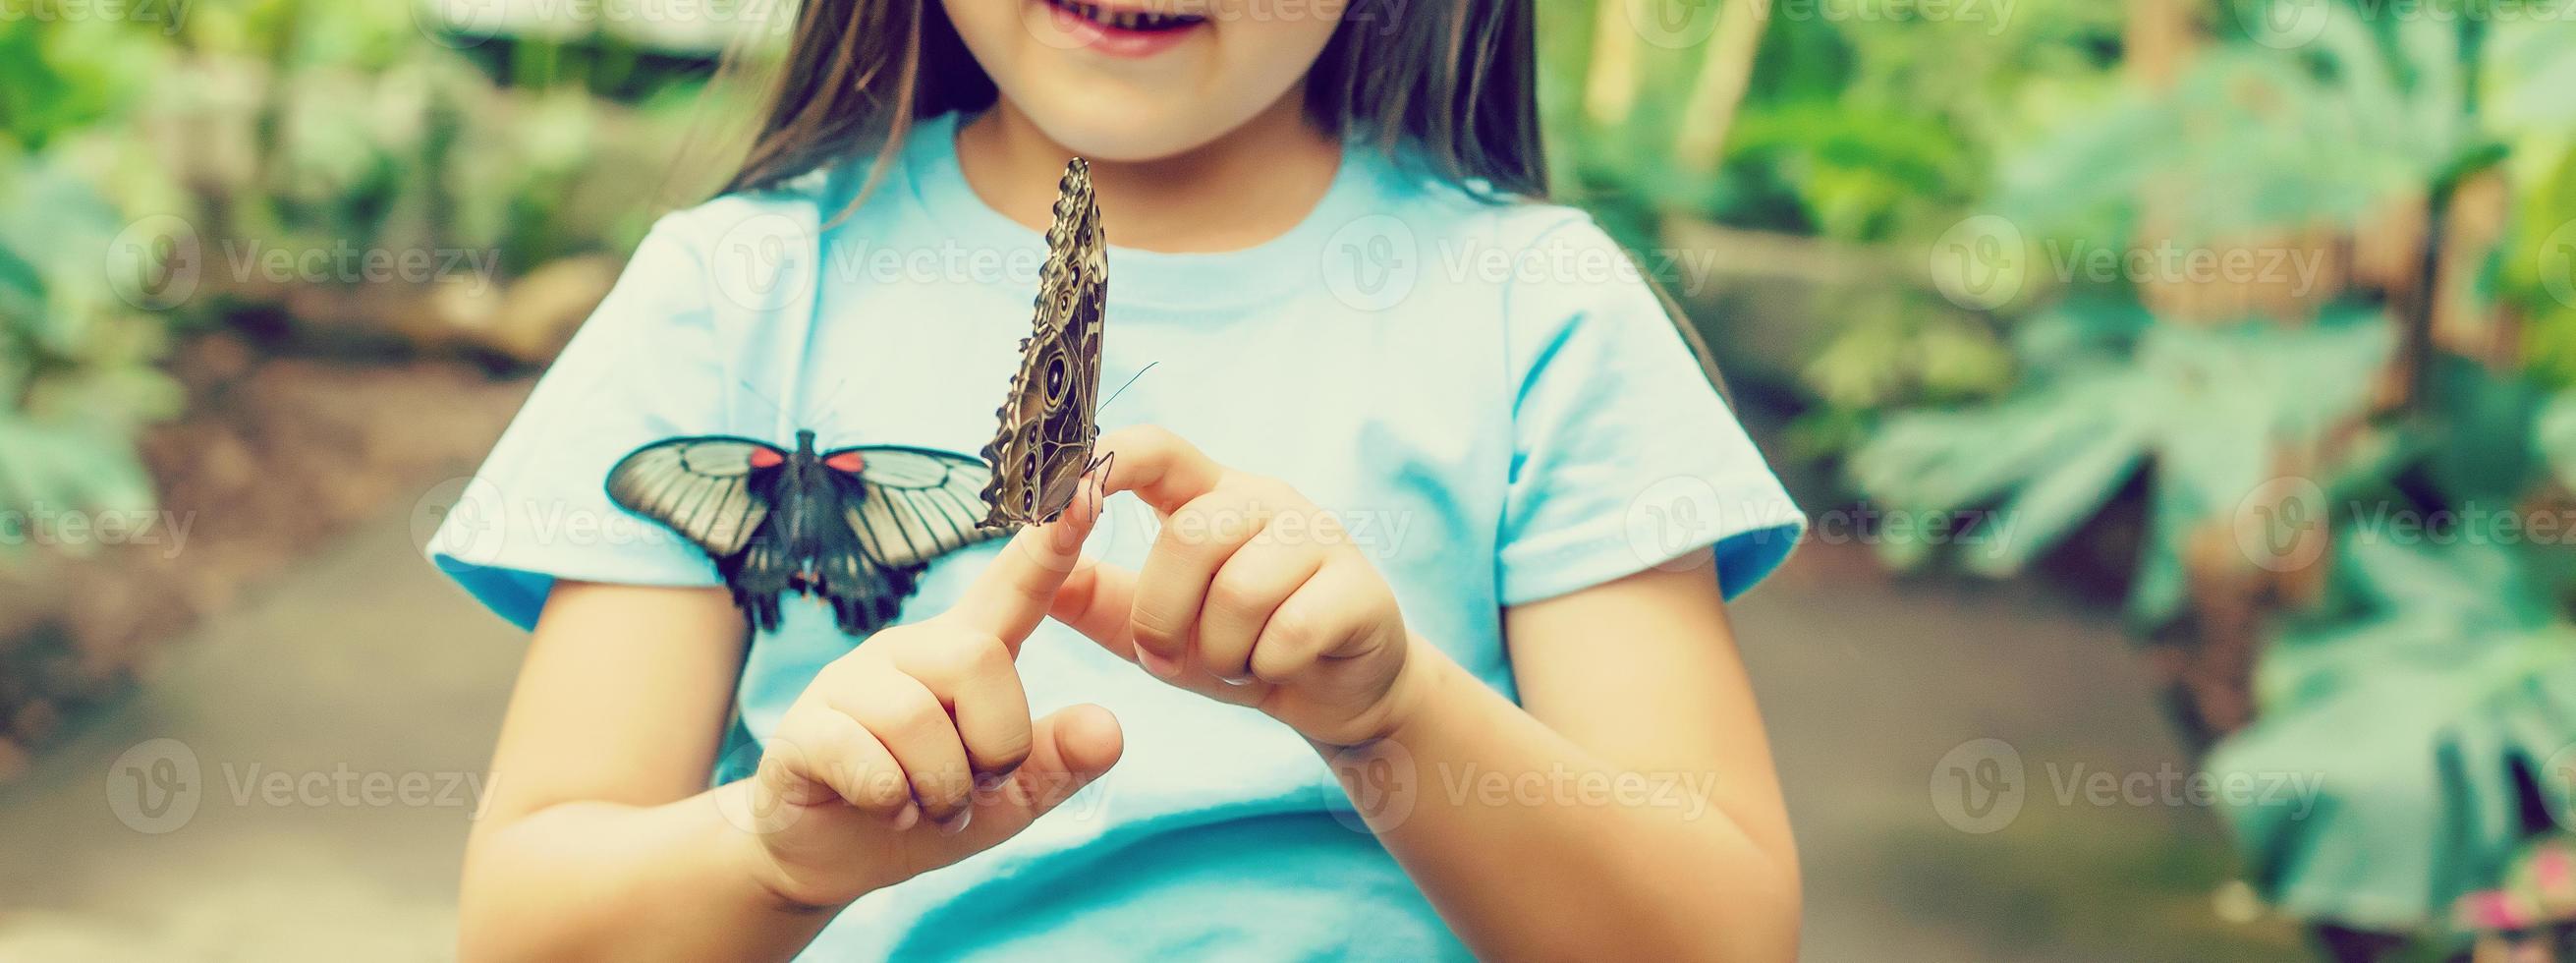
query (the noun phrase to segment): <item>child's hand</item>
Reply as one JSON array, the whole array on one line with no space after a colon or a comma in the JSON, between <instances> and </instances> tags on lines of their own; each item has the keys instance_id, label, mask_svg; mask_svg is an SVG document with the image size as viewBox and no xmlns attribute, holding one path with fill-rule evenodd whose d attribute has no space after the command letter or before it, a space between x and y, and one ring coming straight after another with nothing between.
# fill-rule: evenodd
<instances>
[{"instance_id":1,"label":"child's hand","mask_svg":"<svg viewBox=\"0 0 2576 963\"><path fill-rule=\"evenodd\" d=\"M1390 586L1353 545L1336 520L1281 481L1227 469L1167 430L1142 426L1113 433L1101 445L1116 454L1105 490L1132 490L1164 517L1164 525L1140 573L1105 564L1086 565L1063 582L1050 613L1117 654L1180 687L1231 703L1257 707L1316 743L1344 747L1391 734L1409 706L1422 658L1409 656L1413 644Z\"/></svg>"},{"instance_id":2,"label":"child's hand","mask_svg":"<svg viewBox=\"0 0 2576 963\"><path fill-rule=\"evenodd\" d=\"M1078 556L1096 514L1095 498L1081 498L1059 523L1021 531L951 609L926 621L883 629L821 670L781 720L766 745L758 773L743 786L760 829L754 870L775 893L796 904L827 908L984 850L1010 837L1109 768L1122 752L1122 737L1115 718L1099 706L1074 706L1032 721L1014 659Z\"/></svg>"}]
</instances>

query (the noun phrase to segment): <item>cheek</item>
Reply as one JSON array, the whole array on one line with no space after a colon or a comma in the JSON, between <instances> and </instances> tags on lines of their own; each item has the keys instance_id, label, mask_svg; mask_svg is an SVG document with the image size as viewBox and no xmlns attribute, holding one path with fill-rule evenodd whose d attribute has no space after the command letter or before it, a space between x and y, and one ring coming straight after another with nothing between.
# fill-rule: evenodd
<instances>
[{"instance_id":1,"label":"cheek","mask_svg":"<svg viewBox=\"0 0 2576 963\"><path fill-rule=\"evenodd\" d=\"M941 0L941 7L975 60L997 79L1002 72L994 69L997 65L1007 70L1020 55L1016 48L1026 32L1020 19L1021 0Z\"/></svg>"},{"instance_id":2,"label":"cheek","mask_svg":"<svg viewBox=\"0 0 2576 963\"><path fill-rule=\"evenodd\" d=\"M1259 2L1242 5L1247 11L1224 23L1216 38L1226 82L1238 105L1248 113L1267 106L1299 87L1339 25L1339 7L1311 10L1292 2L1278 4L1274 10Z\"/></svg>"}]
</instances>

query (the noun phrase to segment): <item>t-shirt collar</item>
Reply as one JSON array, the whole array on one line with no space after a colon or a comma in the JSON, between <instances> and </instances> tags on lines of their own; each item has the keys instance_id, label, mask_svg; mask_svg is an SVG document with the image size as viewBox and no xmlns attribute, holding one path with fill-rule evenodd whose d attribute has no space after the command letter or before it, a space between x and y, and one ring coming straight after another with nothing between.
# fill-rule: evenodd
<instances>
[{"instance_id":1,"label":"t-shirt collar","mask_svg":"<svg viewBox=\"0 0 2576 963\"><path fill-rule=\"evenodd\" d=\"M1203 312L1275 299L1293 288L1320 284L1329 239L1372 210L1368 197L1384 166L1375 149L1354 139L1346 144L1343 160L1323 198L1302 221L1280 236L1245 249L1212 253L1169 253L1110 247L1110 303L1128 309ZM930 220L962 245L1008 251L1044 244L1044 235L987 206L968 184L956 159L955 138L961 115L952 112L915 124L901 156L913 197Z\"/></svg>"}]
</instances>

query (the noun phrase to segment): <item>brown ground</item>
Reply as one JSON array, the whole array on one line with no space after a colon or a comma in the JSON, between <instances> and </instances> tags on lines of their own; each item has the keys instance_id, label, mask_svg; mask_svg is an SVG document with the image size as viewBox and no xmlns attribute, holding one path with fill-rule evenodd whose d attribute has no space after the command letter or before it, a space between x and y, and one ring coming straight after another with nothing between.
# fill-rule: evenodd
<instances>
[{"instance_id":1,"label":"brown ground","mask_svg":"<svg viewBox=\"0 0 2576 963\"><path fill-rule=\"evenodd\" d=\"M520 639L417 562L415 512L404 504L303 563L248 604L176 645L136 692L0 794L0 960L440 960L450 954L455 866L471 799L438 799L436 790L479 773L496 726ZM2224 873L2201 812L2056 805L2041 767L2073 764L2146 771L2177 758L2116 628L2028 590L1889 582L1847 547L1811 546L1791 569L1735 607L1800 826L1810 894L1808 959L1822 962L2286 959L2278 927L2215 924L2209 895ZM1990 737L2012 741L2030 768L2026 812L2004 832L1976 836L1947 828L1929 802L1934 763L1962 741ZM198 811L161 835L129 829L109 803L120 753L158 736L180 739L200 764ZM332 775L345 767L354 788L345 802L317 783L318 804L260 795L260 772ZM369 806L362 778L422 773L429 798Z\"/></svg>"}]
</instances>

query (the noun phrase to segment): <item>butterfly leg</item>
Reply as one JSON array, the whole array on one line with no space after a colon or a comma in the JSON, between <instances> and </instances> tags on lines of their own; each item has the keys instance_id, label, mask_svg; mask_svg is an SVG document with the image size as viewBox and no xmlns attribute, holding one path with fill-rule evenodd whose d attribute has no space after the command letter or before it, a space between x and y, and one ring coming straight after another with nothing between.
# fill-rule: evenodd
<instances>
[{"instance_id":1,"label":"butterfly leg","mask_svg":"<svg viewBox=\"0 0 2576 963\"><path fill-rule=\"evenodd\" d=\"M1105 507L1105 485L1114 467L1116 452L1112 451L1100 454L1087 465L1081 477L1090 480L1097 472L1098 482L1089 487L1092 503L1092 518L1097 519Z\"/></svg>"}]
</instances>

